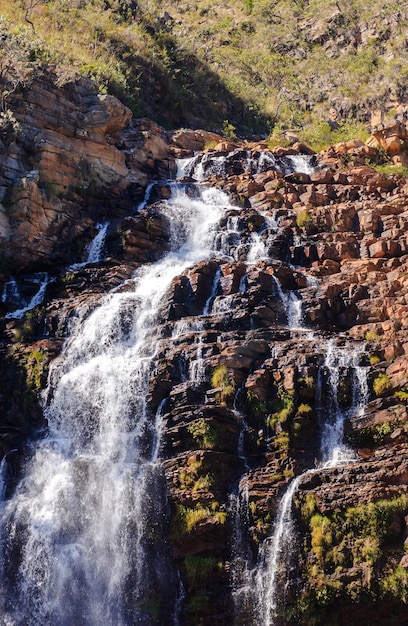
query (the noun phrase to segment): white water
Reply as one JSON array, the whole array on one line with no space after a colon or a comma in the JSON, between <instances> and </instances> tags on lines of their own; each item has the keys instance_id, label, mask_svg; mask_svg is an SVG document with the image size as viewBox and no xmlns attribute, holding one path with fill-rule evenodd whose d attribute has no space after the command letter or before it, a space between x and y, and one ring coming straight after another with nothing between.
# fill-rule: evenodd
<instances>
[{"instance_id":1,"label":"white water","mask_svg":"<svg viewBox=\"0 0 408 626\"><path fill-rule=\"evenodd\" d=\"M195 359L190 360L189 365L189 380L195 384L199 384L206 381L206 376L205 361L203 357L203 332L201 332L198 337Z\"/></svg>"},{"instance_id":2,"label":"white water","mask_svg":"<svg viewBox=\"0 0 408 626\"><path fill-rule=\"evenodd\" d=\"M344 424L349 414L361 414L368 401L368 386L366 368L359 365L363 347L358 346L351 349L337 347L333 342L329 342L324 363L320 369L319 383L317 392L318 396L318 409L321 415L322 432L320 449L321 461L324 467L333 467L354 460L354 452L343 442L344 432ZM339 401L339 389L341 393L341 382L345 380L347 372L352 384L352 399L350 408L342 408Z\"/></svg>"},{"instance_id":3,"label":"white water","mask_svg":"<svg viewBox=\"0 0 408 626\"><path fill-rule=\"evenodd\" d=\"M214 276L213 281L211 292L205 304L203 309L202 316L206 316L211 314L212 305L215 298L217 294L220 279L221 275L221 271L218 267Z\"/></svg>"},{"instance_id":4,"label":"white water","mask_svg":"<svg viewBox=\"0 0 408 626\"><path fill-rule=\"evenodd\" d=\"M103 253L106 239L107 231L111 222L107 221L105 222L96 224L97 234L86 248L87 254L86 260L80 263L74 263L67 268L70 270L78 270L85 267L90 264L99 262L103 260Z\"/></svg>"},{"instance_id":5,"label":"white water","mask_svg":"<svg viewBox=\"0 0 408 626\"><path fill-rule=\"evenodd\" d=\"M4 303L8 303L18 305L21 301L21 297L16 279L12 276L9 281L5 283L2 294L1 301Z\"/></svg>"},{"instance_id":6,"label":"white water","mask_svg":"<svg viewBox=\"0 0 408 626\"><path fill-rule=\"evenodd\" d=\"M149 542L152 509L161 519L158 476L154 465L159 449L162 407L152 421L147 409L146 400L156 346L153 330L160 303L173 278L201 260L211 256L216 226L228 201L225 195L215 189L206 189L198 199L188 198L182 191L176 192L165 207L172 226L172 252L154 265L143 267L134 277L134 292L111 293L77 330L66 346L59 368L53 371L45 413L49 423L49 434L38 446L14 497L5 503L2 514L3 578L7 575L7 561L21 543L20 557L14 558L15 578L13 593L5 592L0 610L2 622L10 626L60 626L87 625L127 626L131 624L151 624L144 604L155 590L168 602L178 594L171 589L172 573L159 567L166 559L156 541L152 547ZM175 615L178 610L174 606L167 614Z\"/></svg>"},{"instance_id":7,"label":"white water","mask_svg":"<svg viewBox=\"0 0 408 626\"><path fill-rule=\"evenodd\" d=\"M7 287L7 282L3 292L2 301L5 302L14 302L21 305L17 310L7 313L4 317L7 319L22 319L27 312L42 304L48 284L53 280L49 278L47 273L42 272L29 277L24 277L25 282L38 285L38 289L28 301L23 299L13 278L10 282L10 287ZM13 299L11 300L8 299L8 293L7 289L9 289ZM13 298L19 298L16 302Z\"/></svg>"},{"instance_id":8,"label":"white water","mask_svg":"<svg viewBox=\"0 0 408 626\"><path fill-rule=\"evenodd\" d=\"M153 188L154 188L158 181L153 181L148 184L145 191L144 197L142 201L137 207L135 212L139 212L144 209L147 205L149 201Z\"/></svg>"},{"instance_id":9,"label":"white water","mask_svg":"<svg viewBox=\"0 0 408 626\"><path fill-rule=\"evenodd\" d=\"M277 157L269 151L262 152L257 155L251 155L249 151L246 151L246 159L242 159L242 150L231 151L227 156L214 154L210 151L187 159L180 160L177 173L177 177L189 176L200 182L212 176L217 176L219 177L227 175L228 164L233 162L235 157L241 162L242 172L254 175L270 170L279 171L286 175L295 172L310 174L315 170L314 158L306 155L293 155L281 157Z\"/></svg>"},{"instance_id":10,"label":"white water","mask_svg":"<svg viewBox=\"0 0 408 626\"><path fill-rule=\"evenodd\" d=\"M285 492L280 502L272 536L264 542L260 554L260 562L255 577L255 586L256 600L255 613L262 622L262 626L271 626L275 624L279 591L278 586L278 577L287 555L293 547L294 533L292 514L292 501L303 476L301 475L293 480Z\"/></svg>"},{"instance_id":11,"label":"white water","mask_svg":"<svg viewBox=\"0 0 408 626\"><path fill-rule=\"evenodd\" d=\"M321 438L321 465L298 476L290 483L279 504L272 535L262 546L258 564L254 572L255 590L254 612L256 624L260 623L264 626L274 626L277 622L278 601L282 590L281 585L283 571L292 558L296 538L292 514L292 501L300 483L306 475L318 472L320 468L331 468L354 461L354 453L344 443L344 424L348 415L362 412L368 400L367 370L359 364L363 349L360 345L351 349L337 346L329 340L324 362L320 369L319 386L317 393L318 410L321 414L322 433ZM341 408L338 397L340 383L347 370L351 378L352 388L351 402L349 408Z\"/></svg>"}]
</instances>

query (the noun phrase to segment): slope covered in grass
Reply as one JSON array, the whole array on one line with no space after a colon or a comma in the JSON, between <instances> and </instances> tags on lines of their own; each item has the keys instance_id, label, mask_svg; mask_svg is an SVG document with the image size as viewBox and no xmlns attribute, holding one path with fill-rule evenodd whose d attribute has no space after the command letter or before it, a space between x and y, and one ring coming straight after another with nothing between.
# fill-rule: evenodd
<instances>
[{"instance_id":1,"label":"slope covered in grass","mask_svg":"<svg viewBox=\"0 0 408 626\"><path fill-rule=\"evenodd\" d=\"M365 123L374 108L392 109L407 97L406 30L408 19L408 3L373 0L336 1L310 0L200 0L190 1L128 0L0 0L0 13L3 17L2 28L30 49L27 58L38 63L51 62L79 71L100 81L102 89L118 95L138 116L149 116L167 127L200 126L219 131L227 120L240 134L269 133L272 129L310 127L328 119L330 108L335 109L338 119L354 118ZM3 49L10 44L10 36L1 42Z\"/></svg>"}]
</instances>

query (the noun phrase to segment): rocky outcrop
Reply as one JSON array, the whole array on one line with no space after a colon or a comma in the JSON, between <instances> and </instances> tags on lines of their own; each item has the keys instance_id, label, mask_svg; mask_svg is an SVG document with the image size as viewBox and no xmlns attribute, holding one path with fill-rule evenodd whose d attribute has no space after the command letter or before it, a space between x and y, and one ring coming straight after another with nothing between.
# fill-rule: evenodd
<instances>
[{"instance_id":1,"label":"rocky outcrop","mask_svg":"<svg viewBox=\"0 0 408 626\"><path fill-rule=\"evenodd\" d=\"M66 265L77 259L83 247L93 236L92 228L97 222L126 215L141 202L149 177L169 178L174 171L174 159L169 153L169 140L162 129L148 120L131 121L131 111L113 97L99 93L96 83L79 76L65 76L50 70L36 76L30 84L15 93L8 104L18 125L14 141L2 147L3 157L0 175L0 239L4 261L15 273L36 267L47 268L59 263Z\"/></svg>"}]
</instances>

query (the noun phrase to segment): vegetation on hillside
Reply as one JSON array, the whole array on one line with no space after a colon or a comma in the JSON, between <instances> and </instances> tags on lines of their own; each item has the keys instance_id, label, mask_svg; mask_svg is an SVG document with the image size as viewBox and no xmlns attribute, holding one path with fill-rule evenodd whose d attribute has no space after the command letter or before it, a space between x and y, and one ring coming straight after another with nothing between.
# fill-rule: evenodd
<instances>
[{"instance_id":1,"label":"vegetation on hillside","mask_svg":"<svg viewBox=\"0 0 408 626\"><path fill-rule=\"evenodd\" d=\"M21 64L21 52L30 63L52 63L67 66L94 78L101 83L101 88L118 96L139 116L148 116L168 127L187 126L221 130L226 121L240 134L270 133L273 129L311 127L328 119L330 108L335 109L339 120L352 118L365 123L374 107L391 108L407 96L406 33L408 3L373 0L334 1L312 0L198 0L193 1L122 0L0 0L0 8L2 35L0 44L3 54L17 43L20 51L15 59Z\"/></svg>"}]
</instances>

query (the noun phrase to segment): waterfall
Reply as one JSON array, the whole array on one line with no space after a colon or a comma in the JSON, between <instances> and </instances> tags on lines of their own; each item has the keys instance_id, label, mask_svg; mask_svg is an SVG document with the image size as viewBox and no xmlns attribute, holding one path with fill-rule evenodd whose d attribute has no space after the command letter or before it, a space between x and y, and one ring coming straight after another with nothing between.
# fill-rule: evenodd
<instances>
[{"instance_id":1,"label":"waterfall","mask_svg":"<svg viewBox=\"0 0 408 626\"><path fill-rule=\"evenodd\" d=\"M97 263L103 260L103 252L105 244L107 232L110 222L106 220L106 222L96 224L97 233L96 235L87 247L87 256L86 260L80 263L74 263L67 268L70 270L77 270L87 266L92 263Z\"/></svg>"},{"instance_id":2,"label":"waterfall","mask_svg":"<svg viewBox=\"0 0 408 626\"><path fill-rule=\"evenodd\" d=\"M203 358L203 332L201 332L198 338L197 348L196 355L195 359L190 361L189 368L189 377L190 381L196 384L199 384L205 381L206 377L205 366L205 362Z\"/></svg>"},{"instance_id":3,"label":"waterfall","mask_svg":"<svg viewBox=\"0 0 408 626\"><path fill-rule=\"evenodd\" d=\"M277 513L272 537L264 542L260 552L260 564L255 576L255 589L256 597L255 614L264 626L274 626L276 615L278 596L278 577L283 558L293 549L294 529L294 523L292 517L292 501L303 476L299 475L292 481L281 499Z\"/></svg>"},{"instance_id":4,"label":"waterfall","mask_svg":"<svg viewBox=\"0 0 408 626\"><path fill-rule=\"evenodd\" d=\"M367 403L368 395L368 388L366 372L364 367L359 365L362 352L361 346L350 349L338 347L330 340L324 362L319 371L317 396L322 432L320 450L321 459L324 467L331 467L345 463L354 459L353 451L344 444L343 438L345 421L349 413L361 413ZM338 397L342 392L341 384L345 384L348 375L352 386L350 407L343 406Z\"/></svg>"},{"instance_id":5,"label":"waterfall","mask_svg":"<svg viewBox=\"0 0 408 626\"><path fill-rule=\"evenodd\" d=\"M286 171L284 171L285 174L294 172L299 173L311 174L315 171L316 167L316 158L313 154L312 156L306 155L290 155L286 157Z\"/></svg>"},{"instance_id":6,"label":"waterfall","mask_svg":"<svg viewBox=\"0 0 408 626\"><path fill-rule=\"evenodd\" d=\"M1 302L13 304L18 306L21 302L21 297L16 279L12 276L9 281L5 283L2 294Z\"/></svg>"},{"instance_id":7,"label":"waterfall","mask_svg":"<svg viewBox=\"0 0 408 626\"><path fill-rule=\"evenodd\" d=\"M271 275L278 295L285 308L287 320L287 325L290 330L304 330L305 328L302 321L302 300L296 292L290 290L287 295L283 290L280 282L276 275Z\"/></svg>"},{"instance_id":8,"label":"waterfall","mask_svg":"<svg viewBox=\"0 0 408 626\"><path fill-rule=\"evenodd\" d=\"M144 209L147 205L149 201L153 189L156 185L158 181L153 181L148 184L145 191L144 197L142 201L137 207L135 211L135 213L137 213Z\"/></svg>"},{"instance_id":9,"label":"waterfall","mask_svg":"<svg viewBox=\"0 0 408 626\"><path fill-rule=\"evenodd\" d=\"M245 475L240 482L237 489L237 493L230 494L229 511L232 521L232 552L231 573L232 595L234 606L235 615L239 617L239 623L244 623L242 619L250 619L252 608L252 596L253 592L251 571L249 566L250 560L250 553L248 532L249 522L249 502L248 481Z\"/></svg>"},{"instance_id":10,"label":"waterfall","mask_svg":"<svg viewBox=\"0 0 408 626\"><path fill-rule=\"evenodd\" d=\"M13 279L6 284L3 291L2 302L10 302L19 305L23 305L17 310L7 313L4 317L7 319L22 319L27 312L42 304L48 284L55 279L50 279L47 273L41 271L40 273L24 277L24 282L29 285L31 284L38 285L38 289L33 294L30 299L23 298L15 280Z\"/></svg>"},{"instance_id":11,"label":"waterfall","mask_svg":"<svg viewBox=\"0 0 408 626\"><path fill-rule=\"evenodd\" d=\"M37 446L13 497L4 502L2 513L2 569L3 591L0 612L4 624L36 626L71 626L75 624L120 626L153 624L152 612L161 610L161 625L174 624L180 595L178 577L170 565L165 541L158 542L157 537L166 535L160 525L166 518L166 504L158 455L162 406L155 417L150 416L146 399L157 346L154 335L160 303L173 278L199 261L211 257L216 226L228 204L225 194L215 189L203 189L197 198L188 198L183 189L173 189L173 195L164 208L171 223L171 251L157 263L143 267L135 273L133 291L112 291L99 307L80 325L65 346L60 363L51 373L45 414L49 432Z\"/></svg>"},{"instance_id":12,"label":"waterfall","mask_svg":"<svg viewBox=\"0 0 408 626\"><path fill-rule=\"evenodd\" d=\"M193 178L198 181L201 181L212 176L220 177L229 174L229 165L232 165L235 174L243 173L256 175L269 170L273 170L281 172L286 175L295 172L310 174L315 170L315 156L303 155L293 155L281 157L277 157L272 153L268 151L256 152L252 154L249 150L244 151L239 149L225 154L214 153L210 151L202 153L190 158L180 160L177 173L177 177L187 176Z\"/></svg>"},{"instance_id":13,"label":"waterfall","mask_svg":"<svg viewBox=\"0 0 408 626\"><path fill-rule=\"evenodd\" d=\"M97 235L94 238L89 246L88 251L88 256L85 264L100 262L102 259L103 248L105 243L107 231L110 222L107 222L102 223L98 223L96 227L98 231Z\"/></svg>"},{"instance_id":14,"label":"waterfall","mask_svg":"<svg viewBox=\"0 0 408 626\"><path fill-rule=\"evenodd\" d=\"M344 423L348 415L362 412L368 400L367 370L360 363L363 347L358 346L351 349L335 345L333 341L329 340L324 361L319 371L319 381L317 393L317 409L321 416L321 465L311 469L293 479L287 488L279 504L271 537L263 542L259 554L258 564L254 571L254 605L253 609L254 625L260 623L264 626L274 626L277 622L278 601L281 593L280 583L284 574L285 567L289 566L294 553L296 542L294 523L292 516L292 500L304 476L318 472L320 468L332 468L354 460L353 452L343 442ZM346 371L351 381L351 392L347 409L341 406L339 399L340 387Z\"/></svg>"},{"instance_id":15,"label":"waterfall","mask_svg":"<svg viewBox=\"0 0 408 626\"><path fill-rule=\"evenodd\" d=\"M218 267L214 277L212 287L210 295L205 304L203 309L202 316L206 316L211 314L212 304L217 294L220 279L221 275L221 271Z\"/></svg>"}]
</instances>

